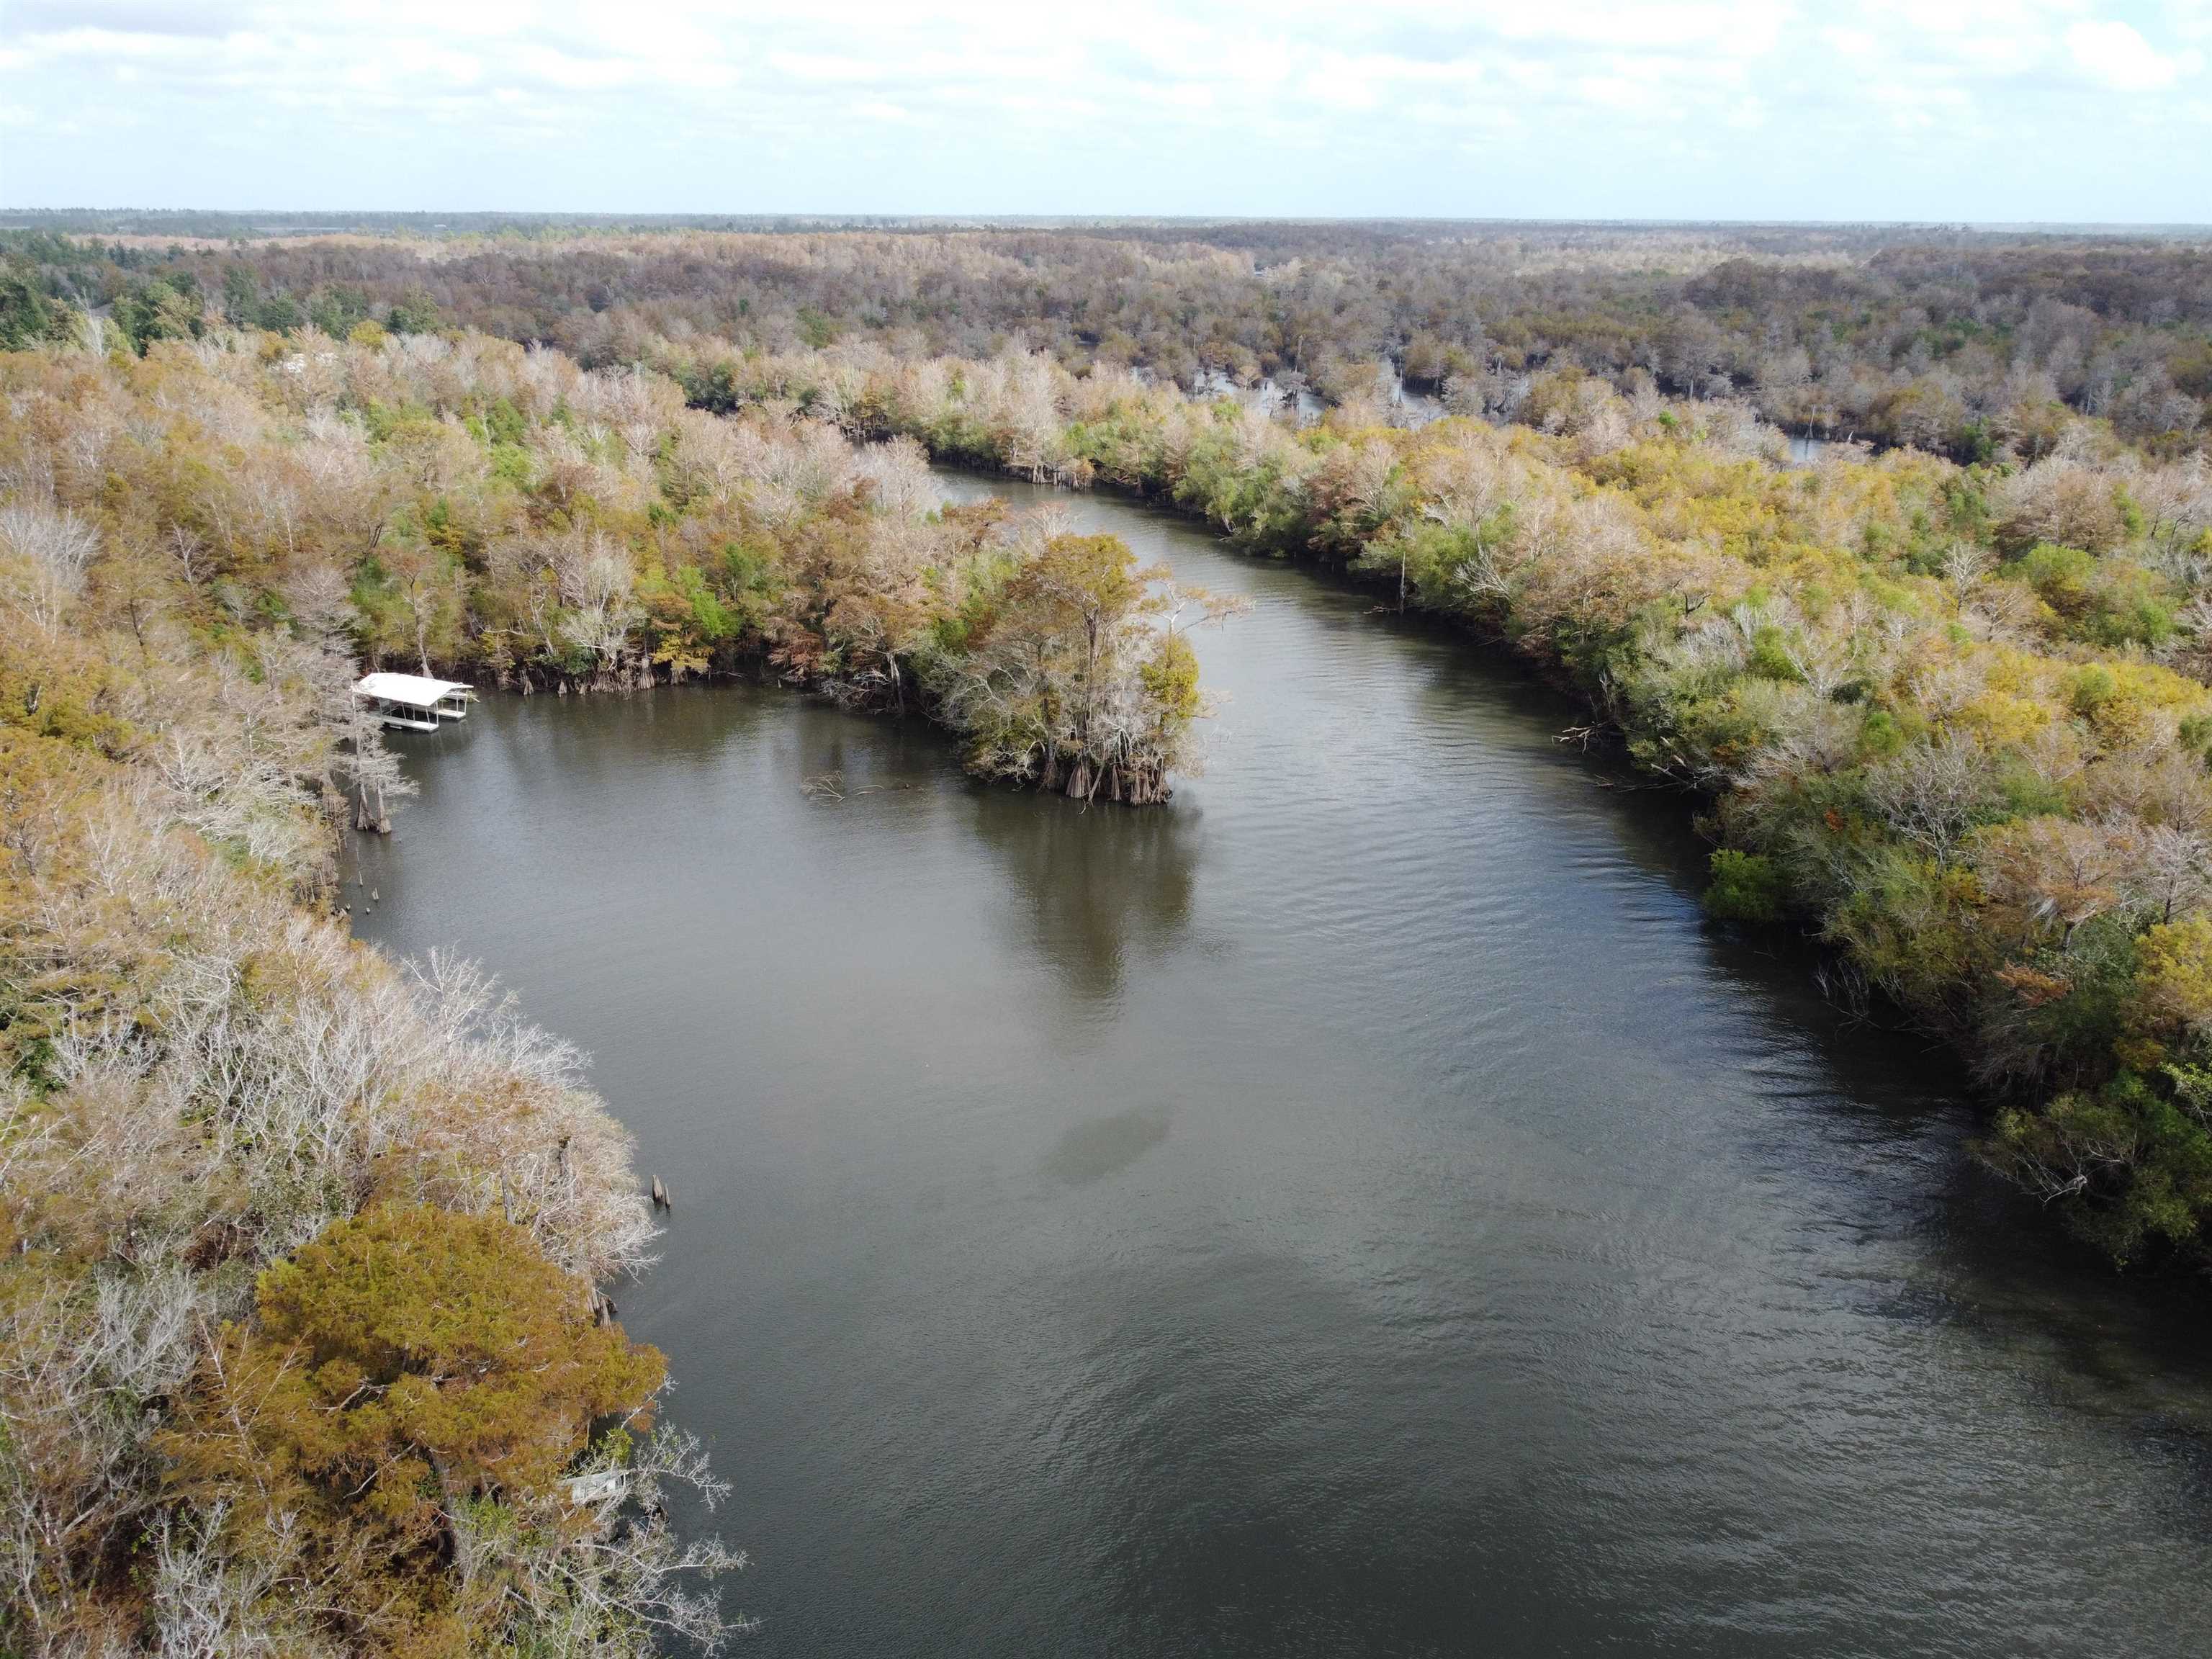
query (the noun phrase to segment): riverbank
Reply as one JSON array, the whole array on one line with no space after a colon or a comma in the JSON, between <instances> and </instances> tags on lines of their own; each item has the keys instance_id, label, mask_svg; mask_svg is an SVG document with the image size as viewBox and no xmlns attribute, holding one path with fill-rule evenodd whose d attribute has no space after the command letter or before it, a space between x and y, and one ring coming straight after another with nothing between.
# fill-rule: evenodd
<instances>
[{"instance_id":1,"label":"riverbank","mask_svg":"<svg viewBox=\"0 0 2212 1659\"><path fill-rule=\"evenodd\" d=\"M2188 483L2054 459L2022 471L1961 467L1914 453L1830 456L1811 470L1772 465L1762 434L1727 408L1637 410L1594 385L1555 439L1453 421L1421 428L1286 428L1227 400L1205 404L1107 374L1080 380L1036 358L959 364L833 354L753 361L715 380L718 397L782 398L830 414L861 435L912 434L939 457L1054 483L1116 486L1202 518L1244 550L1309 561L1375 580L1398 598L1484 633L1575 688L1644 771L1711 800L1713 913L1749 923L1798 916L1838 953L1833 984L1846 999L1887 998L1966 1056L1995 1109L1984 1156L2121 1262L2205 1264L2203 1219L2212 1213L2212 789L2203 759L2212 713L2168 557L2203 531L2157 492Z\"/></svg>"},{"instance_id":2,"label":"riverbank","mask_svg":"<svg viewBox=\"0 0 2212 1659\"><path fill-rule=\"evenodd\" d=\"M577 1051L521 1019L488 978L447 952L404 964L346 936L331 859L357 751L342 760L326 720L353 665L320 641L264 630L212 641L151 604L123 626L102 614L115 556L93 518L18 495L0 514L0 1577L3 1644L22 1652L332 1652L589 1638L609 1652L643 1654L654 1625L710 1642L722 1620L691 1581L738 1564L714 1543L641 1524L676 1486L718 1489L690 1439L650 1432L663 1360L623 1332L601 1287L652 1261L654 1237L623 1129L585 1084ZM101 551L72 582L52 562L56 545ZM580 1506L568 1481L591 1474L599 1498ZM0 449L20 464L21 432L0 427ZM471 1577L453 1563L480 1555L498 1565Z\"/></svg>"},{"instance_id":3,"label":"riverbank","mask_svg":"<svg viewBox=\"0 0 2212 1659\"><path fill-rule=\"evenodd\" d=\"M51 1654L460 1652L572 1645L641 1656L669 1633L711 1649L727 1631L707 1580L743 1564L709 1537L657 1523L673 1490L720 1496L695 1440L653 1430L664 1361L626 1334L604 1288L653 1261L655 1233L623 1128L584 1081L580 1053L534 1025L476 968L443 951L404 963L349 937L337 909L376 896L339 887L334 857L351 805L404 791L398 768L352 692L362 636L428 647L454 625L453 587L487 527L462 485L502 476L492 434L386 405L359 384L343 416L313 394L323 367L244 341L137 361L63 349L0 356L0 1647ZM573 519L530 527L579 551L580 603L611 616L627 592L601 538ZM395 355L385 392L434 354Z\"/></svg>"},{"instance_id":4,"label":"riverbank","mask_svg":"<svg viewBox=\"0 0 2212 1659\"><path fill-rule=\"evenodd\" d=\"M1700 917L1701 854L1674 799L1594 787L1592 762L1554 738L1574 707L1428 618L1374 616L1374 595L1233 550L1198 525L1100 493L1055 497L1006 489L1255 609L1194 643L1221 702L1204 769L1158 811L1114 814L965 779L943 732L744 684L491 707L455 734L402 743L424 790L392 842L364 842L378 940L401 952L444 940L483 956L539 1018L588 1047L648 1166L683 1178L665 1260L623 1297L624 1319L685 1378L669 1410L744 1474L717 1524L759 1547L744 1595L764 1653L1296 1653L1316 1638L1358 1659L1451 1646L1473 1598L1511 1652L1570 1626L1579 1645L1717 1653L1971 1650L1990 1627L2033 1631L2052 1659L2118 1640L2179 1659L2200 1640L2198 1450L2212 1424L2202 1322L2166 1285L2123 1284L1968 1160L1958 1072L1924 1045L1869 1031L1823 1001L1796 961Z\"/></svg>"}]
</instances>

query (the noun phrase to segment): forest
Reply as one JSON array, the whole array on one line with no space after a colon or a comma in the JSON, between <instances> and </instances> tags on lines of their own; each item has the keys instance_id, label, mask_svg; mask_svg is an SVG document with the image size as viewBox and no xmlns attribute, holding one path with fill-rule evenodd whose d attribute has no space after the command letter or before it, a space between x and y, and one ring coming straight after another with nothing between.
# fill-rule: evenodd
<instances>
[{"instance_id":1,"label":"forest","mask_svg":"<svg viewBox=\"0 0 2212 1659\"><path fill-rule=\"evenodd\" d=\"M1264 384L1341 406L1391 403L1394 379L1458 414L1541 426L1550 413L1531 388L1545 374L1585 374L1631 397L1645 385L1673 399L1741 401L1789 433L1916 447L1964 462L2046 450L2060 410L2104 420L2130 442L2168 453L2201 444L2212 382L2212 264L2201 237L2011 233L1938 228L1181 223L729 231L662 223L368 218L359 235L298 236L291 225L214 221L159 236L160 219L46 217L38 228L1 234L22 286L50 302L118 312L137 340L173 334L209 306L234 325L343 333L357 320L463 327L562 349L588 367L638 362L652 338L714 337L755 352L872 343L903 356L990 357L1015 343L1082 374L1093 365L1133 368L1191 390ZM22 307L0 303L0 340L28 326ZM106 242L63 227L129 226Z\"/></svg>"},{"instance_id":2,"label":"forest","mask_svg":"<svg viewBox=\"0 0 2212 1659\"><path fill-rule=\"evenodd\" d=\"M1539 381L1545 429L1451 418L1416 428L1361 423L1373 410L1339 410L1308 427L1231 395L1197 398L1118 370L1075 376L1043 355L904 361L872 347L703 361L670 343L659 355L716 406L800 406L860 435L912 434L941 458L1072 485L1117 487L1194 514L1252 552L1306 560L1374 582L1395 605L1433 611L1519 653L1583 695L1595 717L1583 740L1611 733L1644 771L1700 795L1715 850L1708 908L1736 923L1800 921L1835 951L1834 992L1851 1006L1891 1006L1961 1051L1997 1106L1979 1151L1989 1164L2051 1202L2116 1262L2212 1262L2212 476L2201 453L2161 460L2123 445L2109 424L2067 416L2045 454L1964 465L1916 450L1840 447L1803 465L1748 405L1621 396L1599 378L1565 372Z\"/></svg>"},{"instance_id":3,"label":"forest","mask_svg":"<svg viewBox=\"0 0 2212 1659\"><path fill-rule=\"evenodd\" d=\"M720 1491L696 1443L653 1423L665 1367L624 1334L605 1287L652 1260L653 1229L623 1133L568 1048L465 963L395 963L349 938L342 828L380 821L410 784L348 693L363 664L446 672L522 695L658 695L681 681L741 674L947 729L979 777L1147 807L1196 767L1206 701L1189 631L1234 610L1054 514L942 504L931 460L1139 495L1200 518L1242 549L1367 584L1378 607L1433 613L1577 692L1590 711L1574 743L1616 746L1653 785L1679 789L1713 843L1706 907L1720 926L1808 931L1844 1004L1934 1034L1967 1058L1990 1104L1978 1152L2121 1265L2212 1268L2212 488L2203 449L2212 291L2202 249L2179 241L1830 231L1121 226L774 233L616 227L406 240L12 235L0 288L0 1208L10 1344L0 1361L0 1557L8 1646L50 1654L630 1653L730 1632L712 1582L743 1558L667 1526L663 1490Z\"/></svg>"},{"instance_id":4,"label":"forest","mask_svg":"<svg viewBox=\"0 0 2212 1659\"><path fill-rule=\"evenodd\" d=\"M927 712L954 726L975 770L1103 802L1162 800L1204 706L1186 627L1224 608L1139 565L1123 544L988 507L943 510L914 440L865 447L790 410L704 415L652 373L599 372L501 341L356 330L348 343L240 334L128 350L124 333L90 319L76 343L0 356L0 1053L4 1059L5 1357L0 1357L0 1563L15 1651L236 1654L645 1652L671 1632L711 1648L731 1627L698 1582L739 1564L717 1544L670 1535L662 1488L720 1489L685 1436L651 1428L663 1362L623 1336L601 1286L651 1261L653 1230L622 1130L581 1082L581 1062L464 963L395 963L349 939L340 829L382 823L410 782L349 693L362 662L459 672L526 691L629 690L744 669L860 706Z\"/></svg>"}]
</instances>

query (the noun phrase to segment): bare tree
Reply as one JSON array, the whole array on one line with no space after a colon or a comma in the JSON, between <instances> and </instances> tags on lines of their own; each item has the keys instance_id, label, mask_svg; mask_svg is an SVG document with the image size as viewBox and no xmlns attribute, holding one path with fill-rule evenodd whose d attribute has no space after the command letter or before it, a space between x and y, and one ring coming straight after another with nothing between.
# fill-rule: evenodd
<instances>
[{"instance_id":1,"label":"bare tree","mask_svg":"<svg viewBox=\"0 0 2212 1659\"><path fill-rule=\"evenodd\" d=\"M0 580L12 589L15 600L45 634L54 635L83 588L86 569L100 549L99 533L71 513L46 501L19 498L0 505Z\"/></svg>"}]
</instances>

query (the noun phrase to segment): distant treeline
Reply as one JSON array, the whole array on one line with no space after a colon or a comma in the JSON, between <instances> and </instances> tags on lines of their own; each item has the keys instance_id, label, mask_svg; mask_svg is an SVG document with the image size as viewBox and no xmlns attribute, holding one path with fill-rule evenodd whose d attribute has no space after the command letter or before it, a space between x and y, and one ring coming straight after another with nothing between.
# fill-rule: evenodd
<instances>
[{"instance_id":1,"label":"distant treeline","mask_svg":"<svg viewBox=\"0 0 2212 1659\"><path fill-rule=\"evenodd\" d=\"M73 236L115 236L248 241L317 234L436 238L471 236L546 237L592 231L774 231L944 226L962 222L863 214L517 214L491 211L388 211L301 208L251 212L211 210L80 209L0 210L0 231L27 231ZM993 220L992 223L1066 224L1066 220L1039 219L1033 221Z\"/></svg>"},{"instance_id":2,"label":"distant treeline","mask_svg":"<svg viewBox=\"0 0 2212 1659\"><path fill-rule=\"evenodd\" d=\"M1922 448L1965 461L2047 454L2058 412L2105 420L2127 441L2160 453L2201 447L2212 389L2212 246L2199 237L1975 232L1948 228L1147 223L959 230L929 225L833 233L793 220L764 230L710 232L676 221L346 216L360 235L194 245L183 222L174 246L65 234L51 224L7 236L15 296L0 296L0 340L57 325L42 307L112 311L139 343L185 331L203 311L239 325L340 334L362 318L404 329L465 327L562 349L589 366L637 361L647 338L708 336L749 352L872 342L902 356L990 356L1016 341L1071 368L1135 367L1186 386L1267 382L1342 405L1376 398L1385 368L1459 412L1540 425L1529 391L1539 375L1571 370L1629 394L1746 401L1791 432Z\"/></svg>"}]
</instances>

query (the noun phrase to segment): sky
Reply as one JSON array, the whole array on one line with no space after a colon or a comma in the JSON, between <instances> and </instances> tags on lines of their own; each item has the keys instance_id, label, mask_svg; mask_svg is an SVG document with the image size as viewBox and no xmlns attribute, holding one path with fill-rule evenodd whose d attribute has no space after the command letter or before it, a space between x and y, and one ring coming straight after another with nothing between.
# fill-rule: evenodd
<instances>
[{"instance_id":1,"label":"sky","mask_svg":"<svg viewBox=\"0 0 2212 1659\"><path fill-rule=\"evenodd\" d=\"M928 0L520 4L514 0L0 0L0 206L944 215L1012 214L2174 222L2212 222L2212 0L1024 0L950 4Z\"/></svg>"}]
</instances>

